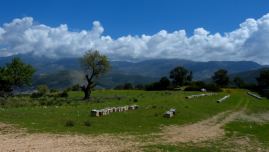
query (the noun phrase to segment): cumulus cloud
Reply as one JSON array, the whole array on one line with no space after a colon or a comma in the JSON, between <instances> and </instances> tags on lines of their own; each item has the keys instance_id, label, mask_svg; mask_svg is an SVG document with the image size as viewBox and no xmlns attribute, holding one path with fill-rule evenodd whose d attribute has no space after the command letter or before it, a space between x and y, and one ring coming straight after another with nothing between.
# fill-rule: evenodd
<instances>
[{"instance_id":1,"label":"cumulus cloud","mask_svg":"<svg viewBox=\"0 0 269 152\"><path fill-rule=\"evenodd\" d=\"M229 61L249 60L264 64L269 64L269 13L258 20L252 19L248 19L239 25L239 28L222 36L218 33L211 34L210 32L202 28L195 29L191 37L187 37L185 30L180 30L172 33L168 33L164 29L154 35L131 36L131 35L121 37L117 39L113 39L109 36L102 36L104 29L98 21L93 22L93 26L90 31L82 30L81 32L73 31L68 31L68 26L64 23L58 27L54 28L41 24L35 24L32 17L25 17L21 19L15 19L10 23L4 23L0 30L0 55L1 57L19 54L25 54L30 53L37 56L45 56L49 58L58 58L81 57L88 49L98 50L103 54L107 55L112 60L120 60L139 61L147 59L170 58L174 58L187 59L197 61Z\"/></svg>"}]
</instances>

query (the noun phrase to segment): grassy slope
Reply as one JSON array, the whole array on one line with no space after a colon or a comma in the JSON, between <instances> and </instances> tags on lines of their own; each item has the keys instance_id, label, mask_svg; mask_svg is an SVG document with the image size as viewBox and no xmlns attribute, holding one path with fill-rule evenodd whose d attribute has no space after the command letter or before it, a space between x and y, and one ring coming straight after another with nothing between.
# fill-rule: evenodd
<instances>
[{"instance_id":1,"label":"grassy slope","mask_svg":"<svg viewBox=\"0 0 269 152\"><path fill-rule=\"evenodd\" d=\"M99 135L97 134L108 133L115 134L122 133L142 135L154 132L160 132L160 126L176 124L181 125L195 122L209 118L221 112L233 109L238 110L242 109L247 104L247 111L249 115L256 113L265 112L269 110L268 99L258 100L246 95L244 90L230 90L232 93L223 92L216 95L203 97L199 98L185 99L185 96L196 94L201 94L201 92L162 92L154 91L150 92L144 91L95 91L91 94L95 101L89 102L85 102L78 100L83 96L83 92L69 92L69 96L70 104L65 103L61 106L47 106L47 109L40 106L34 107L28 104L24 107L18 108L2 108L5 110L0 110L0 122L16 124L19 124L19 127L27 128L29 132L75 133L90 134ZM269 126L268 123L262 125L249 122L231 122L222 127L228 131L232 131L227 136L228 140L235 132L239 132L241 136L251 136L261 142L269 141L269 137L265 133ZM101 117L89 117L91 109L99 109L107 107L121 106L135 104L139 105L139 109L116 113ZM169 145L154 145L147 148L150 149L166 149L173 152L176 147ZM163 117L163 113L171 108L176 108L176 115L169 119ZM222 144L222 141L216 142L210 147L206 147L198 150L205 151L209 151L214 149L214 144ZM223 102L219 104L215 101L228 94L232 96ZM71 120L75 122L75 126L71 127L65 127L65 120ZM196 151L197 147L181 145L187 151L191 150ZM83 124L88 120L91 122L92 126L88 127ZM253 125L253 130L244 126ZM132 99L137 98L138 102L134 103ZM15 99L20 102L23 99ZM156 108L152 107L156 104ZM31 101L33 104L35 101Z\"/></svg>"}]
</instances>

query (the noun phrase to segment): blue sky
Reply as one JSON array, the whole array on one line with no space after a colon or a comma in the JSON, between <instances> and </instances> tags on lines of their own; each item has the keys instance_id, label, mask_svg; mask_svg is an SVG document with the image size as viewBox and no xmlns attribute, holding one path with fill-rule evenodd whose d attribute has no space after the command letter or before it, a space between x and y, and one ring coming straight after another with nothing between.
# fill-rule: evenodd
<instances>
[{"instance_id":1,"label":"blue sky","mask_svg":"<svg viewBox=\"0 0 269 152\"><path fill-rule=\"evenodd\" d=\"M0 0L0 34L0 56L7 56L17 54L30 54L52 58L73 57L79 57L89 49L96 49L108 56L113 60L121 60L138 61L147 59L164 58L178 58L199 61L222 60L249 60L264 64L268 64L269 50L268 41L266 39L269 34L267 30L267 15L269 12L269 5L268 1L264 0L255 1L255 0L187 0L178 1L152 0L136 0L130 1L124 0L95 0L97 1L69 0ZM14 26L20 23L20 27ZM263 40L259 37L265 37Z\"/></svg>"}]
</instances>

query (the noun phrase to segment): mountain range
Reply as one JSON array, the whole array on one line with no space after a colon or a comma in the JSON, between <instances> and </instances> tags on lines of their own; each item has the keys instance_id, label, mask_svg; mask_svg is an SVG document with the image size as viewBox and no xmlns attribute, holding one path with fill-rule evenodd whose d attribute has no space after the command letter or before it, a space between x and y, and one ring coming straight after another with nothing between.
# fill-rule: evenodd
<instances>
[{"instance_id":1,"label":"mountain range","mask_svg":"<svg viewBox=\"0 0 269 152\"><path fill-rule=\"evenodd\" d=\"M130 82L134 85L140 83L145 84L157 81L163 76L169 77L170 71L174 68L178 66L182 66L189 70L193 72L194 77L193 80L202 80L211 81L211 76L219 69L226 69L231 78L238 76L242 77L246 82L255 83L255 76L259 76L259 70L263 68L269 67L269 65L261 65L255 62L249 61L220 61L198 62L188 60L180 59L156 59L154 60L147 60L139 62L117 61L112 61L109 63L113 66L113 70L106 76L101 77L97 89L113 88L117 85L127 83L125 82ZM41 84L45 83L51 88L62 90L62 89L75 84L85 84L84 76L85 76L79 67L78 58L51 59L42 57L38 57L26 55L22 55L21 60L27 64L33 65L33 67L38 69L34 77L35 84ZM0 57L0 66L4 66L6 62L11 62L11 59L16 56L11 56L9 57Z\"/></svg>"},{"instance_id":2,"label":"mountain range","mask_svg":"<svg viewBox=\"0 0 269 152\"><path fill-rule=\"evenodd\" d=\"M149 77L153 77L160 78L163 76L169 76L169 72L174 68L178 66L182 66L189 70L193 72L194 80L202 80L210 78L218 69L227 69L229 74L260 69L269 65L261 65L255 62L249 61L220 61L198 62L181 59L156 59L154 60L147 60L135 63L134 62L120 61L112 61L109 63L113 66L113 70L108 74L120 74L139 75ZM25 63L33 65L33 67L38 69L37 74L46 74L61 70L67 70L67 69L80 71L78 60L77 58L66 58L55 60L57 59L50 59L42 57L37 57L24 55L20 58ZM11 62L11 60L14 56L9 57L0 57L0 66L4 66L6 62Z\"/></svg>"}]
</instances>

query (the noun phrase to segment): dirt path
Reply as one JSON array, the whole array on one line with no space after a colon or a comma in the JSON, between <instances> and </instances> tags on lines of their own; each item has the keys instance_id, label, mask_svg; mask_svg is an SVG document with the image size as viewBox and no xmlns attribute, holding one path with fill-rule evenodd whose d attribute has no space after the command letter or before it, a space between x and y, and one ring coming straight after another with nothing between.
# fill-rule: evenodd
<instances>
[{"instance_id":1,"label":"dirt path","mask_svg":"<svg viewBox=\"0 0 269 152\"><path fill-rule=\"evenodd\" d=\"M47 134L28 134L25 129L19 130L15 129L14 126L0 123L0 151L129 151L139 151L139 146L155 144L161 143L162 144L183 142L184 143L192 142L196 143L207 140L215 140L222 137L226 132L220 128L224 124L237 119L246 119L251 121L260 122L269 121L267 116L260 117L256 116L248 116L244 114L244 112L249 102L248 100L244 108L239 111L233 111L233 110L220 113L213 117L196 123L182 126L175 125L171 126L165 126L162 133L152 134L153 135L159 135L163 137L155 139L154 138L155 142L145 141L139 141L135 142L131 140L138 136L113 136L106 134L94 137L95 136L77 135L69 135ZM243 101L240 101L236 108L238 108ZM247 142L242 144L247 144Z\"/></svg>"},{"instance_id":2,"label":"dirt path","mask_svg":"<svg viewBox=\"0 0 269 152\"><path fill-rule=\"evenodd\" d=\"M249 102L248 100L245 106L242 110L235 112L233 112L233 110L220 113L218 115L214 116L211 118L193 124L181 126L176 125L168 126L164 127L163 131L163 138L166 139L166 142L184 142L184 143L192 141L193 142L198 142L218 138L224 135L225 135L225 131L219 127L225 124L236 119L239 119L239 115L241 117L245 117L244 112ZM242 103L242 101L241 100L235 109L237 109Z\"/></svg>"}]
</instances>

